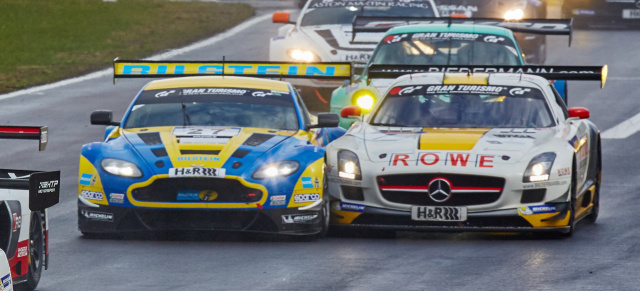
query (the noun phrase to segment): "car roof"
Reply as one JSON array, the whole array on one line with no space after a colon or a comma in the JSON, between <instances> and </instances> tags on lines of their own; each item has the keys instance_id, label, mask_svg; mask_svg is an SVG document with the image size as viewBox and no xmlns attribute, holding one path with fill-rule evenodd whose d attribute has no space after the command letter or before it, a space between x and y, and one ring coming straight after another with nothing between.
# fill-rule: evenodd
<instances>
[{"instance_id":1,"label":"car roof","mask_svg":"<svg viewBox=\"0 0 640 291\"><path fill-rule=\"evenodd\" d=\"M175 88L186 88L209 87L234 88L254 89L265 90L272 90L276 91L289 92L289 84L285 82L267 79L248 77L220 76L198 76L194 77L185 77L156 80L149 83L143 90L151 90Z\"/></svg>"},{"instance_id":2,"label":"car roof","mask_svg":"<svg viewBox=\"0 0 640 291\"><path fill-rule=\"evenodd\" d=\"M477 33L497 35L508 37L514 40L513 32L510 30L505 28L487 25L459 24L452 23L454 24L425 24L405 25L396 27L389 29L385 35L405 33L439 32Z\"/></svg>"}]
</instances>

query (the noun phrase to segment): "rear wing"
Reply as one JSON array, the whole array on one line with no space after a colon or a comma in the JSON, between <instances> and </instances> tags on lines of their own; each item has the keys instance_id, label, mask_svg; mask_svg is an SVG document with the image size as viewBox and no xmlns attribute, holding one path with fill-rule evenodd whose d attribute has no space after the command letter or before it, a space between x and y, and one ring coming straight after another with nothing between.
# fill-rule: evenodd
<instances>
[{"instance_id":1,"label":"rear wing","mask_svg":"<svg viewBox=\"0 0 640 291\"><path fill-rule=\"evenodd\" d=\"M44 126L16 126L0 125L0 139L26 139L39 140L39 150L41 151L45 149L48 142L48 127Z\"/></svg>"},{"instance_id":2,"label":"rear wing","mask_svg":"<svg viewBox=\"0 0 640 291\"><path fill-rule=\"evenodd\" d=\"M351 80L353 73L352 63L344 62L306 63L280 62L223 61L219 62L209 61L157 61L135 60L122 60L114 59L114 84L118 78L156 78L212 75L221 76L241 76L275 78L299 78L322 79Z\"/></svg>"},{"instance_id":3,"label":"rear wing","mask_svg":"<svg viewBox=\"0 0 640 291\"><path fill-rule=\"evenodd\" d=\"M530 66L451 66L407 65L371 65L368 69L368 79L385 78L396 78L405 75L419 73L427 73L431 72L438 73L504 73L527 74L537 75L550 80L568 80L601 81L601 89L605 85L608 72L608 66Z\"/></svg>"},{"instance_id":4,"label":"rear wing","mask_svg":"<svg viewBox=\"0 0 640 291\"><path fill-rule=\"evenodd\" d=\"M445 18L427 17L395 17L373 16L363 16L357 15L352 24L352 41L354 40L357 33L374 33L385 32L389 29L395 26L421 24L457 24L488 25L506 28L514 32L551 35L569 35L569 47L571 43L572 33L572 19L532 19L508 20L497 18L453 18L449 17Z\"/></svg>"},{"instance_id":5,"label":"rear wing","mask_svg":"<svg viewBox=\"0 0 640 291\"><path fill-rule=\"evenodd\" d=\"M37 171L20 170L0 169L0 188L5 189L12 189L29 190L29 208L33 211L39 211L51 207L59 202L60 188L60 171L47 172Z\"/></svg>"}]
</instances>

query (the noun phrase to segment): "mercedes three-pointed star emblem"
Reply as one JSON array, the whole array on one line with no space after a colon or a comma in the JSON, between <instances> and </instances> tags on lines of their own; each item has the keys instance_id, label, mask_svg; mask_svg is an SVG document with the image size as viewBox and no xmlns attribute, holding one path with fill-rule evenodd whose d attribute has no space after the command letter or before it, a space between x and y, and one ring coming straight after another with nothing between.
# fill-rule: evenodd
<instances>
[{"instance_id":1,"label":"mercedes three-pointed star emblem","mask_svg":"<svg viewBox=\"0 0 640 291\"><path fill-rule=\"evenodd\" d=\"M433 179L429 183L428 188L429 196L433 201L441 203L446 201L451 198L451 185L449 181L443 178L438 177Z\"/></svg>"}]
</instances>

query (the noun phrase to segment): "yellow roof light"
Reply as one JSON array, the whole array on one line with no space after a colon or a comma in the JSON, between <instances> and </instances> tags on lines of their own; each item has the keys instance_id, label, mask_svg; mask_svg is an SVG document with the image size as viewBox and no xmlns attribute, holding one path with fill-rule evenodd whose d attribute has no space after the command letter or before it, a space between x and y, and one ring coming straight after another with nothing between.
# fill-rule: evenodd
<instances>
[{"instance_id":1,"label":"yellow roof light","mask_svg":"<svg viewBox=\"0 0 640 291\"><path fill-rule=\"evenodd\" d=\"M443 84L447 85L454 84L477 85L487 85L488 83L489 74L483 73L473 73L469 74L465 73L449 73L444 76Z\"/></svg>"}]
</instances>

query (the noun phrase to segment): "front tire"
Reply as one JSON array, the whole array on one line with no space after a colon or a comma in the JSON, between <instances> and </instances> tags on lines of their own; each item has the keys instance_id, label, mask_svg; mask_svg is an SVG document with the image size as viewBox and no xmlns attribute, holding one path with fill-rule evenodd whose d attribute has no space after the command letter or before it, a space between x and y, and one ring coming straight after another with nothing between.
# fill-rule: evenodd
<instances>
[{"instance_id":1,"label":"front tire","mask_svg":"<svg viewBox=\"0 0 640 291\"><path fill-rule=\"evenodd\" d=\"M37 286L41 277L41 276L45 254L45 236L43 219L40 212L32 212L31 216L29 234L29 271L27 275L27 280L23 283L16 285L16 290L34 290Z\"/></svg>"}]
</instances>

